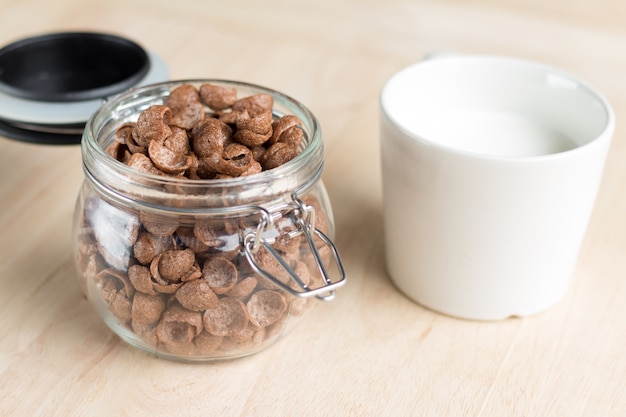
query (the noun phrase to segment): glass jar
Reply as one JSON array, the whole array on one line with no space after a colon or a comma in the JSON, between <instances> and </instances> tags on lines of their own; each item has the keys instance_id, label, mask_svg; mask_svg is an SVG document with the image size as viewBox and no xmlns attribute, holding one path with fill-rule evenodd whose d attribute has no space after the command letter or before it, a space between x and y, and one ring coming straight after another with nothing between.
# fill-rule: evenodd
<instances>
[{"instance_id":1,"label":"glass jar","mask_svg":"<svg viewBox=\"0 0 626 417\"><path fill-rule=\"evenodd\" d=\"M191 80L163 83L129 90L105 103L88 121L83 135L82 152L85 180L78 197L74 220L75 257L82 290L109 328L130 345L169 359L199 361L241 357L260 351L288 332L318 299L331 301L337 288L345 283L345 272L333 242L334 230L331 208L321 177L323 166L323 146L320 128L314 115L300 103L278 92L258 86L238 82L211 80ZM125 123L136 122L140 113L150 106L163 103L173 89L183 84L193 84L196 88L205 83L236 88L239 98L261 93L270 94L274 101L272 116L295 115L300 119L304 135L298 156L283 165L245 177L214 179L191 179L140 172L113 158L107 150L114 141L116 130Z\"/></svg>"}]
</instances>

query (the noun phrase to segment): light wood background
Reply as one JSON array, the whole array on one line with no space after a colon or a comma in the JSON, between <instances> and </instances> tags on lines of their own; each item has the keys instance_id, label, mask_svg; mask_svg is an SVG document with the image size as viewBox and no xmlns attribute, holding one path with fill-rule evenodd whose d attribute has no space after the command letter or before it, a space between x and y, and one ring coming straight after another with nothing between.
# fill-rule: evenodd
<instances>
[{"instance_id":1,"label":"light wood background","mask_svg":"<svg viewBox=\"0 0 626 417\"><path fill-rule=\"evenodd\" d=\"M108 0L0 0L0 45L26 36L60 30L97 30L117 33L134 39L169 62L172 78L228 78L265 85L294 96L313 110L323 126L326 149L325 181L333 204L337 229L336 239L350 278L333 303L321 303L289 337L260 354L241 360L210 364L180 364L158 359L127 346L106 328L80 293L73 264L70 231L74 202L83 177L79 148L30 145L0 138L0 416L508 416L594 417L626 415L626 130L622 121L626 115L626 2L619 0L339 0L294 1ZM487 323L458 320L433 313L409 301L395 289L385 271L382 235L382 205L378 142L378 95L383 82L396 71L433 51L502 54L543 61L575 73L604 92L617 110L617 126L604 180L570 291L560 305L534 317Z\"/></svg>"}]
</instances>

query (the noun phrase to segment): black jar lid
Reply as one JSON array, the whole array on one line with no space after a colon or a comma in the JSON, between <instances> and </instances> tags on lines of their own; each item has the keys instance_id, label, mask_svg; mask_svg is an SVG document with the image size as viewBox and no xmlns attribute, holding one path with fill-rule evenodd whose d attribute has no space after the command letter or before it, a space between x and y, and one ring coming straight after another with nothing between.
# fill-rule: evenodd
<instances>
[{"instance_id":1,"label":"black jar lid","mask_svg":"<svg viewBox=\"0 0 626 417\"><path fill-rule=\"evenodd\" d=\"M76 144L80 142L85 123L107 98L133 87L165 81L170 77L166 63L154 54L146 51L138 44L128 39L111 34L92 32L61 32L30 37L16 41L0 49L0 135L21 141L45 144Z\"/></svg>"}]
</instances>

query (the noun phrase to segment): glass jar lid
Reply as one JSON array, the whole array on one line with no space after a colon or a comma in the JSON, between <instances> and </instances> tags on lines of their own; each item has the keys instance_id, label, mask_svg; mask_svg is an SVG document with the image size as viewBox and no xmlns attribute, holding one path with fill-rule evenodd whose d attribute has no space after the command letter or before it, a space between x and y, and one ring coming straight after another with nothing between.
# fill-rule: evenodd
<instances>
[{"instance_id":1,"label":"glass jar lid","mask_svg":"<svg viewBox=\"0 0 626 417\"><path fill-rule=\"evenodd\" d=\"M150 84L167 80L170 76L166 63L153 53L146 51L138 44L128 39L111 34L92 32L62 32L29 37L9 44L0 49L0 134L13 139L42 144L79 144L86 121L108 98L131 87Z\"/></svg>"}]
</instances>

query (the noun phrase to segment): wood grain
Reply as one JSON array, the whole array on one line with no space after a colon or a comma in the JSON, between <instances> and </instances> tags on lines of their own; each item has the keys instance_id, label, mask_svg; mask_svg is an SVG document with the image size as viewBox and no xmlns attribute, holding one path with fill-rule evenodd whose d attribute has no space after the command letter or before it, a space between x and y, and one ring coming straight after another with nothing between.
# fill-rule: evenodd
<instances>
[{"instance_id":1,"label":"wood grain","mask_svg":"<svg viewBox=\"0 0 626 417\"><path fill-rule=\"evenodd\" d=\"M184 364L158 359L125 345L106 328L80 293L72 259L71 225L74 203L83 178L79 148L28 145L0 137L0 416L469 416L474 417L519 416L626 416L626 191L626 131L620 122L626 115L626 25L626 7L621 0L540 1L504 0L338 0L253 2L160 1L0 0L0 45L25 36L53 31L86 29L114 32L134 39L169 62L172 78L229 78L265 85L293 96L311 108L321 121L326 149L325 181L333 205L339 246L350 280L332 303L321 303L289 336L267 350L249 358L210 364ZM615 107L618 123L601 190L570 291L560 304L538 316L492 323L463 321L436 314L409 301L392 284L385 270L378 140L378 94L387 77L431 51L502 54L543 61L575 73L603 91Z\"/></svg>"}]
</instances>

